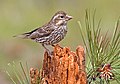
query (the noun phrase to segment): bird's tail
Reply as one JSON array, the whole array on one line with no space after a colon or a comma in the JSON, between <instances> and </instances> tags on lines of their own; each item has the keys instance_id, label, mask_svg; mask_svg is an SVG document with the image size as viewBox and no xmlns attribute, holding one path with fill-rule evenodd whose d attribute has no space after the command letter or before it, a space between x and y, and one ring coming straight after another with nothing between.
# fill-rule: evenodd
<instances>
[{"instance_id":1,"label":"bird's tail","mask_svg":"<svg viewBox=\"0 0 120 84\"><path fill-rule=\"evenodd\" d=\"M12 36L15 37L25 39L29 39L30 34L29 33L25 33L23 34L19 34L21 35Z\"/></svg>"}]
</instances>

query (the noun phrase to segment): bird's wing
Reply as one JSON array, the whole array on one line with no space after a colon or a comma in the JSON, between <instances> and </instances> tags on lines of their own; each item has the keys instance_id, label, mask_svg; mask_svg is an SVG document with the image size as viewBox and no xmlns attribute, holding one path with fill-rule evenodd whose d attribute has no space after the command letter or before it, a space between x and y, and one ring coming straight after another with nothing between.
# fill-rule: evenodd
<instances>
[{"instance_id":1,"label":"bird's wing","mask_svg":"<svg viewBox=\"0 0 120 84\"><path fill-rule=\"evenodd\" d=\"M30 34L29 37L29 38L34 39L43 37L50 34L51 33L46 31L42 28L40 28Z\"/></svg>"},{"instance_id":2,"label":"bird's wing","mask_svg":"<svg viewBox=\"0 0 120 84\"><path fill-rule=\"evenodd\" d=\"M29 35L27 36L31 39L41 38L42 37L49 36L49 33L50 35L52 31L54 31L53 27L49 25L47 27L46 25L40 28L38 28L30 32L24 34Z\"/></svg>"},{"instance_id":3,"label":"bird's wing","mask_svg":"<svg viewBox=\"0 0 120 84\"><path fill-rule=\"evenodd\" d=\"M34 39L43 37L48 36L50 35L53 30L54 32L54 29L52 25L48 24L49 25L43 25L43 26L33 30L33 31L25 33L15 36L13 37L17 37L25 39Z\"/></svg>"}]
</instances>

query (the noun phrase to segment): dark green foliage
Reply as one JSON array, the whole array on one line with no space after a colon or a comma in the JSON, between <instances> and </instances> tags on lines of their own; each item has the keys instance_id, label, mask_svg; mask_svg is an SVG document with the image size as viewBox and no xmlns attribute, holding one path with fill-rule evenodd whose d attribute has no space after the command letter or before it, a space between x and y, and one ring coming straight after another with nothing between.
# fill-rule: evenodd
<instances>
[{"instance_id":1,"label":"dark green foliage","mask_svg":"<svg viewBox=\"0 0 120 84\"><path fill-rule=\"evenodd\" d=\"M86 55L88 63L87 64L87 69L88 79L89 83L94 82L92 83L98 84L102 84L106 83L108 84L113 81L115 80L118 84L120 83L120 75L119 73L120 69L119 64L120 66L120 29L119 18L117 21L115 25L114 31L112 37L113 38L107 36L107 31L105 35L103 35L101 31L103 29L100 27L101 19L99 21L96 26L95 15L96 11L94 9L93 15L92 13L91 15L89 10L86 10L85 20L85 24L86 28L84 32L83 29L83 28L80 21L78 21L78 23L80 27L80 33L82 37L84 45L85 45L86 51ZM100 78L101 71L97 71L105 65L105 64L109 64L111 66L107 69L113 68L110 71L110 73L113 73L109 76L113 76L113 78L111 77L112 79L107 78L106 80L103 76L103 78ZM86 35L87 37L87 38L85 37Z\"/></svg>"}]
</instances>

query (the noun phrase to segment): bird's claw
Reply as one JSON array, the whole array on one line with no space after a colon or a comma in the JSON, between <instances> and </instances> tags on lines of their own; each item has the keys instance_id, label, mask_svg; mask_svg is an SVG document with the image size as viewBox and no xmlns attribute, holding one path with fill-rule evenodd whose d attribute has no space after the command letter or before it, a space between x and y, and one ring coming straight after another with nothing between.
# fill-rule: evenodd
<instances>
[{"instance_id":1,"label":"bird's claw","mask_svg":"<svg viewBox=\"0 0 120 84\"><path fill-rule=\"evenodd\" d=\"M47 52L50 57L54 56L53 55L53 51L49 51L49 49Z\"/></svg>"}]
</instances>

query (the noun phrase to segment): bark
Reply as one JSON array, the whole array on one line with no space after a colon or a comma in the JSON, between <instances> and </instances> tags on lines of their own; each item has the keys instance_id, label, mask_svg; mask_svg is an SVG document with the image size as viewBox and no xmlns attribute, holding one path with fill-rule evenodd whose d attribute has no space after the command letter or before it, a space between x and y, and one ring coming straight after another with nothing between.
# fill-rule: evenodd
<instances>
[{"instance_id":1,"label":"bark","mask_svg":"<svg viewBox=\"0 0 120 84\"><path fill-rule=\"evenodd\" d=\"M87 84L87 81L85 69L85 55L83 47L79 46L77 47L76 52L71 51L69 48L65 47L63 48L58 45L57 44L54 48L53 55L52 57L49 56L47 52L45 52L44 56L43 65L41 73L41 84Z\"/></svg>"}]
</instances>

